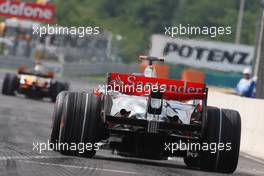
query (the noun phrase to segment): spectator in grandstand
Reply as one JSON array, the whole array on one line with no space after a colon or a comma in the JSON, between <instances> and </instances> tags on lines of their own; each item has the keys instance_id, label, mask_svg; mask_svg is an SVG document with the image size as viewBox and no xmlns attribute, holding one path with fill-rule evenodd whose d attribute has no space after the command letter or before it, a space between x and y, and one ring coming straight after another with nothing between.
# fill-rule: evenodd
<instances>
[{"instance_id":1,"label":"spectator in grandstand","mask_svg":"<svg viewBox=\"0 0 264 176\"><path fill-rule=\"evenodd\" d=\"M251 68L245 68L243 72L243 77L238 83L236 89L236 93L241 96L250 97L255 97L256 83L256 78L252 78L252 72Z\"/></svg>"}]
</instances>

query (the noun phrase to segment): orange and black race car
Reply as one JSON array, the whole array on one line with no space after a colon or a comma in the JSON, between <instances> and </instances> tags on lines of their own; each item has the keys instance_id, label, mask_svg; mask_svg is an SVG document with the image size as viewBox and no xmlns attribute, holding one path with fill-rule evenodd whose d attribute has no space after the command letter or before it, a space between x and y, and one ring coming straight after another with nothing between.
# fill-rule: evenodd
<instances>
[{"instance_id":1,"label":"orange and black race car","mask_svg":"<svg viewBox=\"0 0 264 176\"><path fill-rule=\"evenodd\" d=\"M54 79L54 72L48 71L44 66L40 64L36 64L34 68L30 69L26 69L25 67L20 67L18 70L17 74L15 74L7 73L5 76L2 87L2 94L7 95L16 95L16 93L23 94L30 98L35 98L40 99L46 97L51 98L52 102L56 102L56 96L62 91L68 90L69 88L69 84L65 82L61 82Z\"/></svg>"}]
</instances>

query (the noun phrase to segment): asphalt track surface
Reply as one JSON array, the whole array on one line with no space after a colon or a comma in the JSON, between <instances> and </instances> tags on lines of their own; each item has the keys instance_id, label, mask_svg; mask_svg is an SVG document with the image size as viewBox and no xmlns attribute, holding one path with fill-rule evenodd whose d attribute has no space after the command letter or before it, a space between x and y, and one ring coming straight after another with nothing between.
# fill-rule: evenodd
<instances>
[{"instance_id":1,"label":"asphalt track surface","mask_svg":"<svg viewBox=\"0 0 264 176\"><path fill-rule=\"evenodd\" d=\"M125 175L130 176L136 175L149 176L198 175L224 175L219 174L203 172L196 169L190 169L185 166L181 159L173 158L171 160L163 161L148 160L132 158L124 158L116 155L112 155L110 151L104 150L100 150L93 159L65 156L53 151L44 151L41 153L35 149L33 151L34 144L48 141L51 129L51 117L53 110L53 104L47 100L42 101L27 99L22 96L13 97L0 95L0 175L15 176L35 176L40 175L47 176L51 175L60 176L96 175L97 176L121 176ZM241 155L239 161L238 167L234 175L243 175L247 176L254 175L264 175L264 162L258 161ZM82 90L89 88L96 87L97 83L72 80L71 82L73 90ZM0 84L2 84L3 73L0 73Z\"/></svg>"}]
</instances>

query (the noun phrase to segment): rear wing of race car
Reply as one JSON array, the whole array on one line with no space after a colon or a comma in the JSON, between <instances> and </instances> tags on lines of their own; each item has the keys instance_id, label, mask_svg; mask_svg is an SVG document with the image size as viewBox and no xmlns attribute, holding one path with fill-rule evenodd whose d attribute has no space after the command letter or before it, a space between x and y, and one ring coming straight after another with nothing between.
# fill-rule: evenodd
<instances>
[{"instance_id":1,"label":"rear wing of race car","mask_svg":"<svg viewBox=\"0 0 264 176\"><path fill-rule=\"evenodd\" d=\"M201 120L204 121L207 117L207 99L208 89L205 84L201 83L188 82L184 81L167 79L146 77L130 74L109 73L107 85L108 91L116 91L120 92L124 94L138 96L146 96L151 97L153 90L162 90L162 94L163 94L161 99L181 101L190 100L200 100L202 101L201 105L199 102L199 110L201 113ZM144 119L140 120L139 119L123 118L118 118L114 116L107 115L105 120L111 123L123 124L132 125L136 126L149 127L150 122ZM176 129L186 131L195 131L205 129L204 127L205 123L202 124L202 126L197 124L173 124L165 122L159 122L159 129ZM115 133L119 133L121 131L111 130ZM156 111L159 109L155 109ZM148 90L151 89L151 91Z\"/></svg>"},{"instance_id":2,"label":"rear wing of race car","mask_svg":"<svg viewBox=\"0 0 264 176\"><path fill-rule=\"evenodd\" d=\"M28 70L24 67L20 67L17 72L19 74L23 74L37 76L47 78L53 78L54 76L54 72L50 71L46 72L48 73L43 73L37 72L33 70Z\"/></svg>"},{"instance_id":3,"label":"rear wing of race car","mask_svg":"<svg viewBox=\"0 0 264 176\"><path fill-rule=\"evenodd\" d=\"M130 74L108 73L108 81L107 86L108 90L117 91L128 95L143 96L149 96L150 92L161 91L163 94L163 98L169 100L176 100L180 101L189 100L203 100L207 99L207 89L206 84L200 83L189 82L178 80L167 79L157 78L152 78Z\"/></svg>"}]
</instances>

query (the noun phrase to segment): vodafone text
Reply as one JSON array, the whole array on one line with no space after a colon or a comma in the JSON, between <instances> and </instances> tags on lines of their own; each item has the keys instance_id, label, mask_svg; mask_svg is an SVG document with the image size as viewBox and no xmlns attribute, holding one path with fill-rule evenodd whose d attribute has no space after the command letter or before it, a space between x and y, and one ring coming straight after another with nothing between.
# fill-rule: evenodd
<instances>
[{"instance_id":1,"label":"vodafone text","mask_svg":"<svg viewBox=\"0 0 264 176\"><path fill-rule=\"evenodd\" d=\"M17 17L28 19L32 19L34 20L41 21L52 22L53 20L55 10L53 5L41 5L34 3L30 3L15 1L17 2L9 1L0 1L0 14L4 16Z\"/></svg>"}]
</instances>

